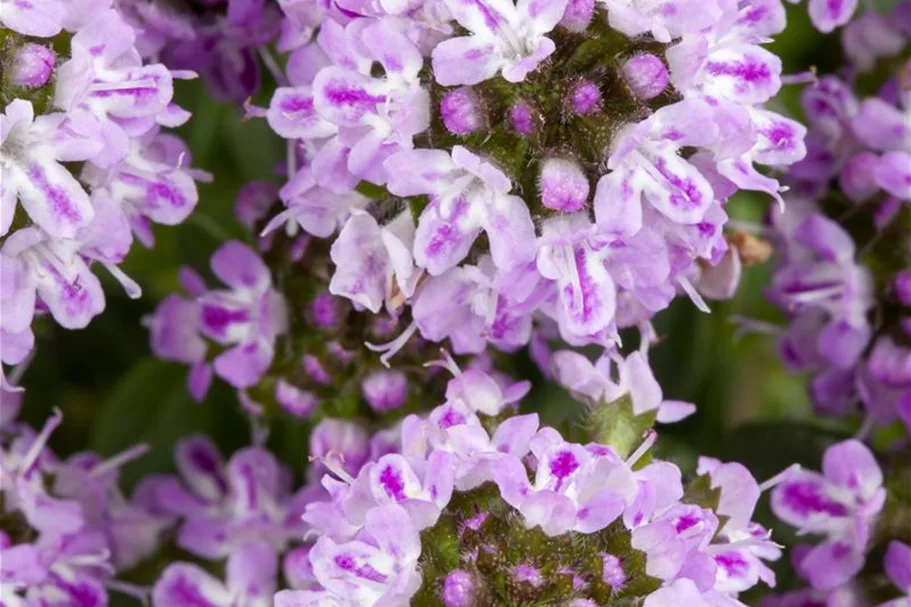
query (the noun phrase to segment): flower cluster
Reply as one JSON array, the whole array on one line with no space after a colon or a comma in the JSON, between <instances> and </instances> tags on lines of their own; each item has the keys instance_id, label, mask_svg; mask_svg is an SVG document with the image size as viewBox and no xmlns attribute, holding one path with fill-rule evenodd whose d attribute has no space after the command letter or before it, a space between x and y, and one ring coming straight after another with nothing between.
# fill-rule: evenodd
<instances>
[{"instance_id":1,"label":"flower cluster","mask_svg":"<svg viewBox=\"0 0 911 607\"><path fill-rule=\"evenodd\" d=\"M154 316L149 319L153 349L158 356L191 365L188 386L194 398L202 399L208 390L214 373L241 390L257 384L274 359L276 338L287 330L287 307L284 297L273 288L269 270L256 252L239 241L230 241L221 246L211 257L211 272L229 288L208 290L200 274L186 267L181 270L181 282L189 297L171 295L162 302ZM207 358L208 340L221 350L210 363Z\"/></svg>"},{"instance_id":2,"label":"flower cluster","mask_svg":"<svg viewBox=\"0 0 911 607\"><path fill-rule=\"evenodd\" d=\"M146 478L137 490L144 496L143 506L150 512L177 526L176 545L200 561L226 561L224 583L194 562L177 562L167 565L152 591L152 602L155 607L185 607L191 604L202 604L223 607L255 607L271 605L271 598L276 589L280 565L291 587L307 583L308 574L297 549L306 528L300 520L304 505L320 496L320 487L305 487L296 492L291 491L292 475L271 453L259 445L235 452L227 463L211 441L203 436L191 436L180 441L174 454L180 477L165 475Z\"/></svg>"},{"instance_id":3,"label":"flower cluster","mask_svg":"<svg viewBox=\"0 0 911 607\"><path fill-rule=\"evenodd\" d=\"M167 520L145 511L138 493L132 501L124 497L117 485L119 468L148 450L145 445L138 445L105 461L93 452L81 452L60 461L47 446L47 439L63 419L58 411L37 434L24 424L14 422L15 411L4 410L0 467L0 490L3 506L0 528L0 555L3 565L0 603L12 607L42 605L61 607L76 605L100 607L108 604L108 591L113 590L143 598L142 590L114 578L117 573L129 569L158 549Z\"/></svg>"},{"instance_id":4,"label":"flower cluster","mask_svg":"<svg viewBox=\"0 0 911 607\"><path fill-rule=\"evenodd\" d=\"M774 576L763 561L778 559L780 552L765 530L750 520L761 490L744 466L700 459L700 477L684 488L679 468L668 462L644 459L656 435L650 431L632 453L594 442L583 445L566 441L554 428L540 427L537 414L504 416L503 405L481 400L463 375L450 381L447 401L424 418L410 415L401 425L399 449L363 464L356 473L342 467L344 460L329 452L322 461L332 472L321 479L329 498L308 504L303 517L318 538L308 553L313 575L310 588L278 592L275 599L277 606L326 605L350 606L440 604L450 607L497 605L549 598L557 604L592 605L644 599L644 605L740 605L735 596L762 581L774 585Z\"/></svg>"},{"instance_id":5,"label":"flower cluster","mask_svg":"<svg viewBox=\"0 0 911 607\"><path fill-rule=\"evenodd\" d=\"M132 246L133 236L149 247L153 244L152 223L174 225L184 220L198 202L195 181L206 175L186 169L188 150L179 138L160 131L184 123L190 115L172 102L174 79L192 77L192 73L171 71L161 64L144 64L136 48L136 34L109 1L68 3L56 2L3 2L0 58L3 68L0 84L4 106L0 124L0 176L2 192L0 263L2 270L2 363L20 364L33 348L32 319L47 312L66 329L82 328L106 307L100 281L89 268L93 261L106 267L132 297L139 297L140 287L118 268Z\"/></svg>"},{"instance_id":6,"label":"flower cluster","mask_svg":"<svg viewBox=\"0 0 911 607\"><path fill-rule=\"evenodd\" d=\"M264 115L275 132L288 140L290 178L279 194L286 208L271 221L266 232L290 224L318 237L332 239L331 256L336 266L328 289L363 309L410 315L414 329L431 342L448 339L455 354L480 353L490 344L509 353L529 343L534 325L557 325L561 336L572 343L614 344L619 328L644 324L681 291L704 306L697 287L710 296L729 296L738 281L741 259L724 235L726 199L738 189L755 189L779 198L779 182L756 171L755 164L782 168L804 157L803 126L761 107L781 87L781 63L760 44L784 27L784 8L776 2L670 2L658 7L646 2L488 1L424 0L408 2L335 2L314 12L308 2L284 2L285 27L298 33L286 67L287 85L277 89Z\"/></svg>"},{"instance_id":7,"label":"flower cluster","mask_svg":"<svg viewBox=\"0 0 911 607\"><path fill-rule=\"evenodd\" d=\"M801 102L811 124L807 159L793 166L787 180L794 187L788 195L786 212L773 215L771 221L779 255L768 296L790 315L790 326L780 334L780 350L786 365L792 370L812 372L810 392L817 410L828 415L845 416L863 404L869 425L886 425L900 418L911 426L911 293L909 287L911 260L911 125L908 96L902 85L911 65L905 64L878 96L860 99L845 81L827 76L805 90Z\"/></svg>"},{"instance_id":8,"label":"flower cluster","mask_svg":"<svg viewBox=\"0 0 911 607\"><path fill-rule=\"evenodd\" d=\"M273 233L258 239L259 252L237 240L223 244L211 257L210 270L228 289L209 290L200 275L190 268L181 268L180 279L186 295L173 294L164 299L146 320L153 352L162 359L189 365L188 388L195 400L203 400L215 375L237 389L244 409L255 415L272 415L281 410L299 418L323 415L373 417L389 423L422 406L414 400L444 396L445 380L436 368L425 369L423 363L439 351L437 346L406 334L407 345L400 349L395 338L391 345L379 343L393 339L402 320L358 310L348 301L328 292L331 270L330 252L323 242L308 235ZM466 361L464 372L453 359L447 364L451 372L481 381L488 399L516 401L529 390L529 382L513 382L496 370L492 357L480 354ZM237 198L237 217L244 226L255 231L277 200L277 188L265 182L254 182L245 187ZM375 352L393 348L400 352L399 363L393 370Z\"/></svg>"}]
</instances>

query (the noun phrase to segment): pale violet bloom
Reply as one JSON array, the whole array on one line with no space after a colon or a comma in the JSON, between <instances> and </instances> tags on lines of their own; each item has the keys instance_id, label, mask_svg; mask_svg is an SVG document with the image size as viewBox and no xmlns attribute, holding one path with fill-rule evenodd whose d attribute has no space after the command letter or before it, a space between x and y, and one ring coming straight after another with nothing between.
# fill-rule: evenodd
<instances>
[{"instance_id":1,"label":"pale violet bloom","mask_svg":"<svg viewBox=\"0 0 911 607\"><path fill-rule=\"evenodd\" d=\"M468 2L461 0L445 0L446 5L458 23L471 32L471 36L450 38L437 45L432 54L434 77L437 82L445 86L476 84L492 77L500 71L508 82L521 82L555 51L555 43L545 36L557 25L563 15L569 0L520 0L515 4L510 0L479 0Z\"/></svg>"}]
</instances>

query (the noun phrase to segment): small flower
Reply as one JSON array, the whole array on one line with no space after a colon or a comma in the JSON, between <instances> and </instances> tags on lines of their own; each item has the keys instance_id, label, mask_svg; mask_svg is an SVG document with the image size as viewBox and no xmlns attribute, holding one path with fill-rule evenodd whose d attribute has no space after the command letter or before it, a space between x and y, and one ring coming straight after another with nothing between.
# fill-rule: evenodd
<instances>
[{"instance_id":1,"label":"small flower","mask_svg":"<svg viewBox=\"0 0 911 607\"><path fill-rule=\"evenodd\" d=\"M569 0L522 0L516 5L485 0L475 3L465 3L458 0L445 0L445 4L459 24L471 32L471 36L451 38L440 43L433 51L433 70L436 81L445 86L476 84L501 72L508 82L520 82L555 50L555 45L546 35L556 26L563 16Z\"/></svg>"},{"instance_id":2,"label":"small flower","mask_svg":"<svg viewBox=\"0 0 911 607\"><path fill-rule=\"evenodd\" d=\"M802 532L822 535L826 538L802 556L800 567L810 584L821 590L830 590L844 583L858 572L863 563L873 521L882 509L885 499L882 473L870 450L857 440L848 440L830 447L823 457L823 474L800 470L786 472L781 482L772 492L772 508L778 518L796 527Z\"/></svg>"},{"instance_id":3,"label":"small flower","mask_svg":"<svg viewBox=\"0 0 911 607\"><path fill-rule=\"evenodd\" d=\"M224 346L234 346L215 357L214 368L216 373L237 388L246 388L256 384L268 368L274 355L275 340L287 327L286 306L283 296L272 289L270 272L264 263L251 249L239 242L229 242L217 250L211 260L212 272L231 289L210 291L199 296L201 334Z\"/></svg>"},{"instance_id":4,"label":"small flower","mask_svg":"<svg viewBox=\"0 0 911 607\"><path fill-rule=\"evenodd\" d=\"M26 43L17 49L13 58L11 82L16 85L34 89L42 87L50 81L55 66L56 58L54 51L46 46L32 43Z\"/></svg>"}]
</instances>

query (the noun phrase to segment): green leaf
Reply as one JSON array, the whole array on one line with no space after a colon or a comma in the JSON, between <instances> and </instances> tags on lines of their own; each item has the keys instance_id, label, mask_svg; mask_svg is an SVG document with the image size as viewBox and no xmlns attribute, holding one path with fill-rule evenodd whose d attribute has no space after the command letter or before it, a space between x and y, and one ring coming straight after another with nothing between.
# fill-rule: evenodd
<instances>
[{"instance_id":1,"label":"green leaf","mask_svg":"<svg viewBox=\"0 0 911 607\"><path fill-rule=\"evenodd\" d=\"M605 403L592 408L589 413L586 423L586 428L592 441L613 447L621 457L626 458L641 441L644 433L654 426L657 412L653 411L638 416L634 414L631 396L627 394L611 403Z\"/></svg>"},{"instance_id":2,"label":"green leaf","mask_svg":"<svg viewBox=\"0 0 911 607\"><path fill-rule=\"evenodd\" d=\"M186 389L187 368L149 357L135 364L112 389L110 397L99 411L90 437L89 448L109 456L140 442L148 443L152 450L141 458L124 467L121 477L123 486L130 489L145 475L173 470L173 448L178 440L196 432L204 432L212 435L223 447L227 444L240 445L246 440L246 430L235 403L230 403L234 395L220 386L203 404L193 402Z\"/></svg>"}]
</instances>

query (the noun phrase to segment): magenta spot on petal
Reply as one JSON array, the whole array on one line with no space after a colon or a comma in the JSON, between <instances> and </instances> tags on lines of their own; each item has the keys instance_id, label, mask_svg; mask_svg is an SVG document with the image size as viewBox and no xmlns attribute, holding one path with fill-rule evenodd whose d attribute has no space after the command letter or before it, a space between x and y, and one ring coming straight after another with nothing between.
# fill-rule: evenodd
<instances>
[{"instance_id":1,"label":"magenta spot on petal","mask_svg":"<svg viewBox=\"0 0 911 607\"><path fill-rule=\"evenodd\" d=\"M748 573L749 567L748 563L741 554L735 551L731 551L715 555L715 561L721 567L726 570L728 576L736 578L743 577Z\"/></svg>"},{"instance_id":2,"label":"magenta spot on petal","mask_svg":"<svg viewBox=\"0 0 911 607\"><path fill-rule=\"evenodd\" d=\"M465 424L466 418L464 415L453 408L449 407L440 419L438 424L441 429L445 429L457 425Z\"/></svg>"},{"instance_id":3,"label":"magenta spot on petal","mask_svg":"<svg viewBox=\"0 0 911 607\"><path fill-rule=\"evenodd\" d=\"M796 481L783 485L783 499L789 508L802 516L809 516L814 514L823 513L832 516L845 516L847 512L845 506L829 499L820 493L820 487L814 482Z\"/></svg>"},{"instance_id":4,"label":"magenta spot on petal","mask_svg":"<svg viewBox=\"0 0 911 607\"><path fill-rule=\"evenodd\" d=\"M735 78L746 83L754 83L762 81L768 81L771 77L771 73L768 66L761 62L747 60L745 61L719 62L711 62L707 63L706 68L711 75L716 76L727 76Z\"/></svg>"},{"instance_id":5,"label":"magenta spot on petal","mask_svg":"<svg viewBox=\"0 0 911 607\"><path fill-rule=\"evenodd\" d=\"M392 466L386 466L380 474L379 480L388 495L398 501L406 499L403 480L401 474Z\"/></svg>"},{"instance_id":6,"label":"magenta spot on petal","mask_svg":"<svg viewBox=\"0 0 911 607\"><path fill-rule=\"evenodd\" d=\"M351 555L343 554L339 554L334 559L335 564L340 568L351 573L356 576L370 581L382 583L386 581L387 577L379 572L369 564L359 565Z\"/></svg>"},{"instance_id":7,"label":"magenta spot on petal","mask_svg":"<svg viewBox=\"0 0 911 607\"><path fill-rule=\"evenodd\" d=\"M559 490L564 480L576 471L580 465L573 453L569 451L560 451L551 461L549 467L551 474L558 479L555 490Z\"/></svg>"},{"instance_id":8,"label":"magenta spot on petal","mask_svg":"<svg viewBox=\"0 0 911 607\"><path fill-rule=\"evenodd\" d=\"M702 520L701 518L693 514L685 514L677 519L675 527L677 533L681 533L699 524Z\"/></svg>"},{"instance_id":9,"label":"magenta spot on petal","mask_svg":"<svg viewBox=\"0 0 911 607\"><path fill-rule=\"evenodd\" d=\"M226 483L219 470L218 462L206 448L199 446L194 446L189 451L188 456L194 467L203 472L214 480L222 492L227 490Z\"/></svg>"},{"instance_id":10,"label":"magenta spot on petal","mask_svg":"<svg viewBox=\"0 0 911 607\"><path fill-rule=\"evenodd\" d=\"M314 106L313 97L290 96L282 99L280 103L280 106L283 111L290 113L304 113L309 114L313 112Z\"/></svg>"},{"instance_id":11,"label":"magenta spot on petal","mask_svg":"<svg viewBox=\"0 0 911 607\"><path fill-rule=\"evenodd\" d=\"M213 333L218 334L223 334L226 330L228 325L234 323L240 323L249 321L249 317L246 310L231 310L217 306L207 305L202 306L202 324Z\"/></svg>"},{"instance_id":12,"label":"magenta spot on petal","mask_svg":"<svg viewBox=\"0 0 911 607\"><path fill-rule=\"evenodd\" d=\"M29 178L37 189L41 190L50 206L53 214L57 218L65 219L67 223L76 224L80 223L83 219L81 212L72 202L64 189L54 185L49 182L42 167L38 164L34 164L29 167L27 173Z\"/></svg>"}]
</instances>

